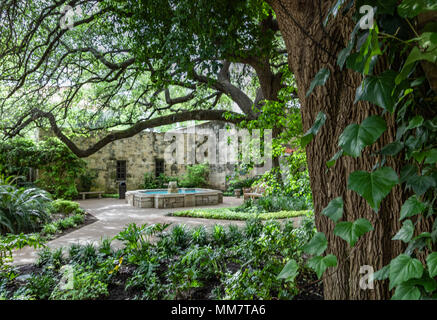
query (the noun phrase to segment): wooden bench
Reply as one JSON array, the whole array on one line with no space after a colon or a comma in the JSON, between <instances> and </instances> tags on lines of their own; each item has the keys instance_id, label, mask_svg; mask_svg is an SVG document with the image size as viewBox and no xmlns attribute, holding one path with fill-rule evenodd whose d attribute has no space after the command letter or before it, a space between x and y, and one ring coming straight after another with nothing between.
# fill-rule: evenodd
<instances>
[{"instance_id":1,"label":"wooden bench","mask_svg":"<svg viewBox=\"0 0 437 320\"><path fill-rule=\"evenodd\" d=\"M265 192L264 188L260 187L257 187L253 188L243 188L243 198L245 202L248 199L252 199L252 200L256 198L262 197L264 192Z\"/></svg>"},{"instance_id":2,"label":"wooden bench","mask_svg":"<svg viewBox=\"0 0 437 320\"><path fill-rule=\"evenodd\" d=\"M78 194L82 195L82 200L85 200L86 199L86 195L95 194L97 194L99 199L103 198L102 197L102 194L106 193L103 191L91 191L89 192L81 192Z\"/></svg>"}]
</instances>

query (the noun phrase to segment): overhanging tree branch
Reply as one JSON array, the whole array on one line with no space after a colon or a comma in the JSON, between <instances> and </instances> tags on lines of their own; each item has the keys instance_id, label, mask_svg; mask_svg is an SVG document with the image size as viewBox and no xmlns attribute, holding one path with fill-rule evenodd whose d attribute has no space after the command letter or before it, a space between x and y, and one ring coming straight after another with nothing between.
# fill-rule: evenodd
<instances>
[{"instance_id":1,"label":"overhanging tree branch","mask_svg":"<svg viewBox=\"0 0 437 320\"><path fill-rule=\"evenodd\" d=\"M207 121L223 121L236 124L246 119L244 115L223 110L203 110L187 111L159 117L139 122L127 129L118 131L111 132L87 149L81 149L69 138L64 134L58 125L55 117L52 113L34 109L33 112L33 118L46 118L49 122L51 130L55 136L67 145L74 154L81 158L90 156L101 149L108 144L114 141L129 138L139 133L143 130L170 124L192 120ZM231 115L231 117L227 117L227 115Z\"/></svg>"}]
</instances>

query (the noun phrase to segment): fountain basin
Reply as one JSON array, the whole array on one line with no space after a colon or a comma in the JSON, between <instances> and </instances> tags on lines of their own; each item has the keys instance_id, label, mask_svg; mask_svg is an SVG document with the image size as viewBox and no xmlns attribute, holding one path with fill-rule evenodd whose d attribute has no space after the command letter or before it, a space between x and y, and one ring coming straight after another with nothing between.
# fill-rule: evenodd
<instances>
[{"instance_id":1,"label":"fountain basin","mask_svg":"<svg viewBox=\"0 0 437 320\"><path fill-rule=\"evenodd\" d=\"M198 188L178 188L178 193L171 193L166 189L149 189L130 191L126 192L126 202L135 207L144 208L156 208L160 209L182 207L192 207L206 205L213 205L223 203L223 195L221 191L217 190Z\"/></svg>"}]
</instances>

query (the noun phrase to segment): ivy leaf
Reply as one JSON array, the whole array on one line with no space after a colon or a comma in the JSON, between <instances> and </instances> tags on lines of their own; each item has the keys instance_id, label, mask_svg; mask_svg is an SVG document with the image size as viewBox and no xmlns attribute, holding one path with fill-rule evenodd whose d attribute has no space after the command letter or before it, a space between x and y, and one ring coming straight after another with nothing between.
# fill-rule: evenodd
<instances>
[{"instance_id":1,"label":"ivy leaf","mask_svg":"<svg viewBox=\"0 0 437 320\"><path fill-rule=\"evenodd\" d=\"M395 293L392 298L392 300L418 300L421 296L420 290L415 286L410 284L400 284L396 289Z\"/></svg>"},{"instance_id":2,"label":"ivy leaf","mask_svg":"<svg viewBox=\"0 0 437 320\"><path fill-rule=\"evenodd\" d=\"M400 216L400 220L416 215L423 212L425 210L426 206L419 200L418 199L416 195L413 195L405 201L401 208Z\"/></svg>"},{"instance_id":3,"label":"ivy leaf","mask_svg":"<svg viewBox=\"0 0 437 320\"><path fill-rule=\"evenodd\" d=\"M326 164L328 168L332 167L335 163L343 154L343 150L339 150L330 160L328 160Z\"/></svg>"},{"instance_id":4,"label":"ivy leaf","mask_svg":"<svg viewBox=\"0 0 437 320\"><path fill-rule=\"evenodd\" d=\"M315 76L313 80L310 85L309 89L306 94L306 97L308 97L314 89L316 86L320 86L325 84L330 75L330 70L326 68L323 68L319 70L319 71Z\"/></svg>"},{"instance_id":5,"label":"ivy leaf","mask_svg":"<svg viewBox=\"0 0 437 320\"><path fill-rule=\"evenodd\" d=\"M359 73L364 73L366 67L372 70L377 61L377 56L370 56L370 55L364 59L363 60L360 54L361 53L354 53L350 54L346 61L346 67L355 71ZM368 61L370 57L370 65Z\"/></svg>"},{"instance_id":6,"label":"ivy leaf","mask_svg":"<svg viewBox=\"0 0 437 320\"><path fill-rule=\"evenodd\" d=\"M419 285L423 287L427 293L429 293L434 292L437 288L437 283L434 279L429 277L426 273L424 273L422 278L420 279L413 279L408 281L407 284L415 285Z\"/></svg>"},{"instance_id":7,"label":"ivy leaf","mask_svg":"<svg viewBox=\"0 0 437 320\"><path fill-rule=\"evenodd\" d=\"M395 84L397 85L401 83L404 79L406 79L415 66L415 62L422 60L430 61L431 63L435 63L436 61L436 54L432 52L422 52L419 48L415 46L411 51L405 62L403 67L399 74L397 76L395 80Z\"/></svg>"},{"instance_id":8,"label":"ivy leaf","mask_svg":"<svg viewBox=\"0 0 437 320\"><path fill-rule=\"evenodd\" d=\"M408 127L407 125L407 130L409 130L415 128L416 128L422 125L424 121L424 118L421 116L414 116L409 122Z\"/></svg>"},{"instance_id":9,"label":"ivy leaf","mask_svg":"<svg viewBox=\"0 0 437 320\"><path fill-rule=\"evenodd\" d=\"M390 262L390 271L389 276L390 282L389 287L390 291L394 287L402 283L415 278L417 279L422 277L423 271L424 269L422 263L418 259L412 258L405 254L401 254Z\"/></svg>"},{"instance_id":10,"label":"ivy leaf","mask_svg":"<svg viewBox=\"0 0 437 320\"><path fill-rule=\"evenodd\" d=\"M343 201L342 197L338 197L332 200L331 200L327 207L322 210L322 214L326 216L336 223L337 223L337 221L341 219L343 212Z\"/></svg>"},{"instance_id":11,"label":"ivy leaf","mask_svg":"<svg viewBox=\"0 0 437 320\"><path fill-rule=\"evenodd\" d=\"M400 183L404 183L405 182L411 177L415 174L417 173L417 167L413 165L409 164L408 164L402 168L400 174Z\"/></svg>"},{"instance_id":12,"label":"ivy leaf","mask_svg":"<svg viewBox=\"0 0 437 320\"><path fill-rule=\"evenodd\" d=\"M381 135L387 128L385 120L379 116L371 116L365 119L360 125L356 124L352 124L347 126L339 138L339 145L345 152L347 154L351 156L356 157L360 156L361 152L363 148L374 143Z\"/></svg>"},{"instance_id":13,"label":"ivy leaf","mask_svg":"<svg viewBox=\"0 0 437 320\"><path fill-rule=\"evenodd\" d=\"M432 187L436 187L435 181L432 177L414 174L408 178L407 181L407 187L409 187L413 189L414 193L415 193L419 196L423 195L428 189Z\"/></svg>"},{"instance_id":14,"label":"ivy leaf","mask_svg":"<svg viewBox=\"0 0 437 320\"><path fill-rule=\"evenodd\" d=\"M355 191L365 199L373 209L377 212L381 201L389 194L391 190L398 182L398 177L395 171L390 167L383 167L373 172L359 171L352 172L349 177L348 185L348 189Z\"/></svg>"},{"instance_id":15,"label":"ivy leaf","mask_svg":"<svg viewBox=\"0 0 437 320\"><path fill-rule=\"evenodd\" d=\"M412 18L416 16L420 13L424 11L428 11L437 10L437 3L433 0L404 0L398 7L398 12L401 17L406 18Z\"/></svg>"},{"instance_id":16,"label":"ivy leaf","mask_svg":"<svg viewBox=\"0 0 437 320\"><path fill-rule=\"evenodd\" d=\"M426 260L430 277L434 278L435 277L437 276L437 252L432 252L434 253L429 254Z\"/></svg>"},{"instance_id":17,"label":"ivy leaf","mask_svg":"<svg viewBox=\"0 0 437 320\"><path fill-rule=\"evenodd\" d=\"M354 42L351 41L346 48L342 49L338 55L337 59L337 63L340 68L340 70L342 70L347 58L348 58L350 54L353 47Z\"/></svg>"},{"instance_id":18,"label":"ivy leaf","mask_svg":"<svg viewBox=\"0 0 437 320\"><path fill-rule=\"evenodd\" d=\"M326 120L326 114L321 111L320 111L316 117L315 121L313 125L305 134L301 139L301 146L304 148L308 145L320 129L324 124Z\"/></svg>"},{"instance_id":19,"label":"ivy leaf","mask_svg":"<svg viewBox=\"0 0 437 320\"><path fill-rule=\"evenodd\" d=\"M402 227L399 231L392 239L393 240L400 240L406 243L407 243L412 239L414 232L414 226L411 220L406 220L405 222L404 220Z\"/></svg>"},{"instance_id":20,"label":"ivy leaf","mask_svg":"<svg viewBox=\"0 0 437 320\"><path fill-rule=\"evenodd\" d=\"M356 89L356 95L354 103L362 100L367 101L379 106L385 110L392 112L394 108L396 101L392 95L392 91L395 85L395 80L396 74L393 70L389 70L378 76L372 76L365 78L360 86Z\"/></svg>"},{"instance_id":21,"label":"ivy leaf","mask_svg":"<svg viewBox=\"0 0 437 320\"><path fill-rule=\"evenodd\" d=\"M396 141L395 141L383 147L380 152L383 155L395 156L396 155L404 148L404 144L402 142Z\"/></svg>"},{"instance_id":22,"label":"ivy leaf","mask_svg":"<svg viewBox=\"0 0 437 320\"><path fill-rule=\"evenodd\" d=\"M303 249L305 253L313 255L321 255L326 249L328 244L327 241L325 234L323 232L319 232L314 235L314 236L309 243L304 246Z\"/></svg>"},{"instance_id":23,"label":"ivy leaf","mask_svg":"<svg viewBox=\"0 0 437 320\"><path fill-rule=\"evenodd\" d=\"M381 269L375 272L373 277L375 281L376 280L384 280L389 278L390 265L386 265Z\"/></svg>"},{"instance_id":24,"label":"ivy leaf","mask_svg":"<svg viewBox=\"0 0 437 320\"><path fill-rule=\"evenodd\" d=\"M298 274L298 271L299 267L297 263L294 259L290 259L292 260L289 260L280 273L277 277L277 279L283 279L287 282L292 282Z\"/></svg>"},{"instance_id":25,"label":"ivy leaf","mask_svg":"<svg viewBox=\"0 0 437 320\"><path fill-rule=\"evenodd\" d=\"M333 267L337 266L337 260L336 256L330 254L324 257L320 256L312 257L308 262L308 266L315 271L319 279L321 277L328 267Z\"/></svg>"},{"instance_id":26,"label":"ivy leaf","mask_svg":"<svg viewBox=\"0 0 437 320\"><path fill-rule=\"evenodd\" d=\"M426 158L424 163L427 164L433 164L437 163L437 149L435 148L434 148L430 150L426 153Z\"/></svg>"},{"instance_id":27,"label":"ivy leaf","mask_svg":"<svg viewBox=\"0 0 437 320\"><path fill-rule=\"evenodd\" d=\"M366 219L362 218L352 222L338 222L334 230L334 234L340 237L349 243L353 247L356 243L359 237L363 235L369 231L373 230L373 225Z\"/></svg>"}]
</instances>

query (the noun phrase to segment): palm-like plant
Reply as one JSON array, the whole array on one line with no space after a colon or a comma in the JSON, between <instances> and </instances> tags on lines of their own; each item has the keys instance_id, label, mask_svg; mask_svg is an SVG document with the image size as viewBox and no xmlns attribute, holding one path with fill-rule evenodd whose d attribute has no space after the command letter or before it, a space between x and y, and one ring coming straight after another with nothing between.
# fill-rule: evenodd
<instances>
[{"instance_id":1,"label":"palm-like plant","mask_svg":"<svg viewBox=\"0 0 437 320\"><path fill-rule=\"evenodd\" d=\"M50 204L51 200L50 194L41 189L35 188L19 188L11 184L0 184L0 234L25 232L34 231L44 223L48 222L50 217L48 210L48 205Z\"/></svg>"}]
</instances>

